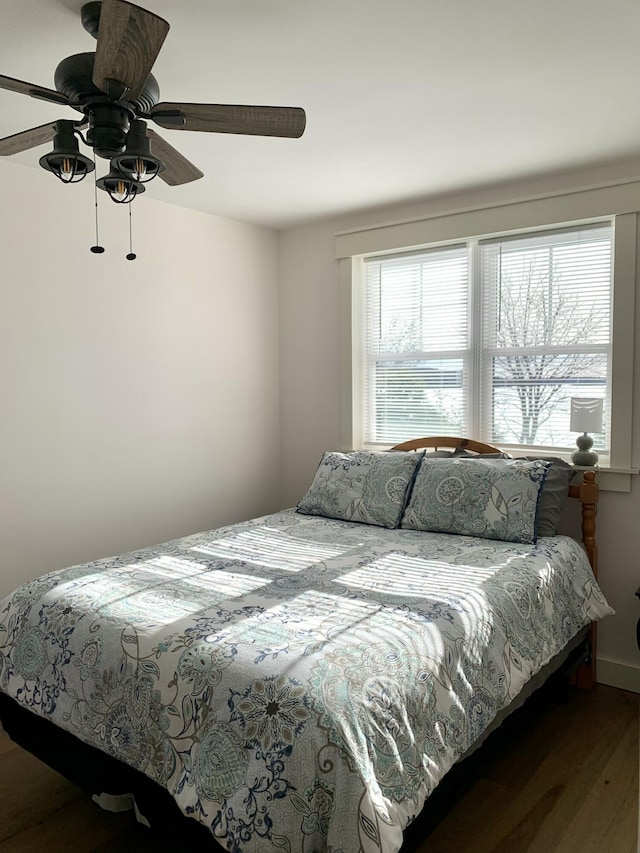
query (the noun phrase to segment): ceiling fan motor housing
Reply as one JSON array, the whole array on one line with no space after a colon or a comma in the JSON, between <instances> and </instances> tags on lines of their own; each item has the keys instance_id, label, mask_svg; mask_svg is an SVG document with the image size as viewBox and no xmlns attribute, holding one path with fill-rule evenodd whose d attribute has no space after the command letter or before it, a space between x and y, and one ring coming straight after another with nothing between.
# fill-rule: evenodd
<instances>
[{"instance_id":1,"label":"ceiling fan motor housing","mask_svg":"<svg viewBox=\"0 0 640 853\"><path fill-rule=\"evenodd\" d=\"M86 134L87 143L92 147L98 156L109 159L119 154L124 150L130 125L130 115L128 111L116 105L106 103L93 105L88 114L90 124Z\"/></svg>"},{"instance_id":2,"label":"ceiling fan motor housing","mask_svg":"<svg viewBox=\"0 0 640 853\"><path fill-rule=\"evenodd\" d=\"M87 141L94 149L97 155L109 159L124 150L131 120L139 113L147 114L159 101L159 86L153 75L149 74L141 91L134 101L126 101L126 96L121 100L115 101L93 84L93 74L95 58L95 52L86 52L72 55L62 60L55 69L54 80L56 90L68 98L73 108L85 114L89 120L90 124L87 134Z\"/></svg>"}]
</instances>

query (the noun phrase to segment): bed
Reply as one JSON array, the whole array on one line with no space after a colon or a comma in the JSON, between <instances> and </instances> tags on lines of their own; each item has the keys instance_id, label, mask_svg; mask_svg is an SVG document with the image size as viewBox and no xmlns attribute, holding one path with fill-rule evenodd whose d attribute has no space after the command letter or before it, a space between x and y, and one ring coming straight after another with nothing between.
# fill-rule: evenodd
<instances>
[{"instance_id":1,"label":"bed","mask_svg":"<svg viewBox=\"0 0 640 853\"><path fill-rule=\"evenodd\" d=\"M578 684L593 687L595 622L612 613L598 586L595 517L597 486L593 472L585 472L581 485L571 483L575 471L556 460L509 460L496 448L470 440L444 437L407 441L388 452L325 453L309 489L296 508L118 556L47 574L22 586L0 604L0 719L8 735L113 808L132 802L144 821L179 809L185 834L195 828L204 848L253 853L275 850L291 853L398 853L406 831L442 782L539 683L569 660L579 660ZM568 495L581 501L582 542L552 532Z\"/></svg>"}]
</instances>

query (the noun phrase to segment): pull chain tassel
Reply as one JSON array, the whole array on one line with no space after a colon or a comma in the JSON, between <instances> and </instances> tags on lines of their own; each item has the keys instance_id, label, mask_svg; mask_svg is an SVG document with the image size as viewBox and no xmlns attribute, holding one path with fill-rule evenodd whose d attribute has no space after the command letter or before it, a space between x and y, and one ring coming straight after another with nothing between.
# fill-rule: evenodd
<instances>
[{"instance_id":1,"label":"pull chain tassel","mask_svg":"<svg viewBox=\"0 0 640 853\"><path fill-rule=\"evenodd\" d=\"M90 251L97 254L104 253L105 249L99 243L98 214L98 209L97 178L97 174L95 156L95 150L93 154L94 170L94 193L95 215L95 224L96 244L90 248Z\"/></svg>"},{"instance_id":2,"label":"pull chain tassel","mask_svg":"<svg viewBox=\"0 0 640 853\"><path fill-rule=\"evenodd\" d=\"M132 239L132 221L131 204L131 200L128 204L129 210L129 234L130 252L126 255L126 259L131 261L136 259L137 255L133 252Z\"/></svg>"}]
</instances>

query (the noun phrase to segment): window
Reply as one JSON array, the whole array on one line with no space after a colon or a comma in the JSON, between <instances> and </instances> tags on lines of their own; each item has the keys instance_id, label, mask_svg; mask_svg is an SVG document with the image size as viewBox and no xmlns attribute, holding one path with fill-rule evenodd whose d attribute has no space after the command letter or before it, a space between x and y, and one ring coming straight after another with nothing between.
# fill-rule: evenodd
<instances>
[{"instance_id":1,"label":"window","mask_svg":"<svg viewBox=\"0 0 640 853\"><path fill-rule=\"evenodd\" d=\"M384 446L419 435L468 435L507 447L542 447L568 451L575 448L575 435L569 432L569 401L571 396L603 397L605 414L604 433L594 436L594 447L607 453L610 441L612 286L612 226L607 223L464 242L417 252L365 258L361 365L362 445Z\"/></svg>"}]
</instances>

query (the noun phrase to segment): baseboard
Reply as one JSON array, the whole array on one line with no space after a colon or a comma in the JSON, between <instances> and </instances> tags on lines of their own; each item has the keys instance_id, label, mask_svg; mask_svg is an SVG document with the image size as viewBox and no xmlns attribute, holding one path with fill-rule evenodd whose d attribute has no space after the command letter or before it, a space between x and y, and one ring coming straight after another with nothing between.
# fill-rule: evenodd
<instances>
[{"instance_id":1,"label":"baseboard","mask_svg":"<svg viewBox=\"0 0 640 853\"><path fill-rule=\"evenodd\" d=\"M597 682L633 692L640 693L640 666L618 662L599 657L597 659Z\"/></svg>"}]
</instances>

